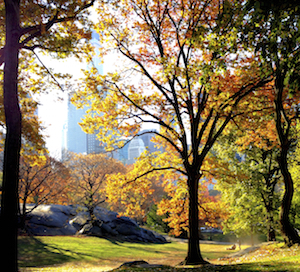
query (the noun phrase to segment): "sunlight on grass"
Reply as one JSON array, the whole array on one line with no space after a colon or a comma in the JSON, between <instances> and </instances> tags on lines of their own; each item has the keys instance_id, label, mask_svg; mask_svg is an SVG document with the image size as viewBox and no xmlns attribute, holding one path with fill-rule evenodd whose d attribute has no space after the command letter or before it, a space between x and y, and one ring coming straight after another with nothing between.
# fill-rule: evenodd
<instances>
[{"instance_id":1,"label":"sunlight on grass","mask_svg":"<svg viewBox=\"0 0 300 272\"><path fill-rule=\"evenodd\" d=\"M185 258L188 244L184 243L174 242L166 244L143 244L111 241L93 237L80 237L54 236L52 237L20 237L19 242L19 263L21 272L34 271L64 272L95 271L108 271L119 267L122 263L135 260L143 260L151 264L161 264L171 266L175 266ZM275 243L264 245L255 251L239 257L233 257L228 255L240 251L226 251L228 245L212 244L201 244L201 249L202 255L214 265L205 267L205 271L300 271L300 247L296 245L290 248L283 248L283 243ZM184 269L165 267L159 271L184 271ZM158 271L151 269L131 269L123 271ZM200 268L195 268L194 271L204 271ZM247 246L242 247L244 250Z\"/></svg>"},{"instance_id":2,"label":"sunlight on grass","mask_svg":"<svg viewBox=\"0 0 300 272\"><path fill-rule=\"evenodd\" d=\"M231 264L244 264L245 268L247 266L251 267L251 271L300 271L300 249L299 245L295 245L289 248L284 247L284 243L272 243L274 244L263 245L257 250L246 255L236 258L226 258L221 261L217 263L222 264Z\"/></svg>"},{"instance_id":3,"label":"sunlight on grass","mask_svg":"<svg viewBox=\"0 0 300 272\"><path fill-rule=\"evenodd\" d=\"M21 268L20 271L23 272L37 271L58 272L80 272L84 271L85 272L89 271L94 272L108 271L116 268L120 265L110 266L102 266L104 265L98 266L85 263L70 263L72 264L67 264L60 266L56 266L41 268Z\"/></svg>"},{"instance_id":4,"label":"sunlight on grass","mask_svg":"<svg viewBox=\"0 0 300 272\"><path fill-rule=\"evenodd\" d=\"M124 242L109 241L109 240L92 237L62 237L52 236L50 237L45 236L41 237L19 237L19 264L23 271L93 271L90 269L95 269L98 271L108 270L117 267L125 262L141 259L151 263L161 264L175 266L185 258L187 250L187 244L174 242L166 244L143 244ZM204 257L210 259L216 259L232 252L226 251L226 245L220 245L202 244L201 250ZM44 268L35 268L37 267L46 267Z\"/></svg>"}]
</instances>

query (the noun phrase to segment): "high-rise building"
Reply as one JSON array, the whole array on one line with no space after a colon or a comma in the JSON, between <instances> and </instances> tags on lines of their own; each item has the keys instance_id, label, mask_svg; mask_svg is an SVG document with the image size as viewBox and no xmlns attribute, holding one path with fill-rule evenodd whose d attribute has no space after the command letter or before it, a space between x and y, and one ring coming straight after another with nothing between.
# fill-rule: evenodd
<instances>
[{"instance_id":1,"label":"high-rise building","mask_svg":"<svg viewBox=\"0 0 300 272\"><path fill-rule=\"evenodd\" d=\"M151 141L155 136L155 131L157 131L152 129L150 130L144 130L140 132L140 136L135 137L128 145L128 157L127 164L131 164L135 162L138 157L146 150L150 153L153 153L157 151L164 151L160 148L155 147L155 143Z\"/></svg>"},{"instance_id":2,"label":"high-rise building","mask_svg":"<svg viewBox=\"0 0 300 272\"><path fill-rule=\"evenodd\" d=\"M86 134L81 128L79 124L84 118L85 112L86 114L87 107L81 108L83 109L78 109L72 104L70 100L72 93L68 94L68 105L67 103L68 110L68 114L66 124L64 125L62 139L62 147L63 151L70 151L76 153L83 153L87 154L94 153L100 153L104 151L104 147L100 145L100 142L97 138L96 134ZM94 56L93 61L94 66L97 68L99 74L103 74L103 68L99 58L95 57ZM97 33L93 31L91 43L97 48L99 46L99 37Z\"/></svg>"},{"instance_id":3,"label":"high-rise building","mask_svg":"<svg viewBox=\"0 0 300 272\"><path fill-rule=\"evenodd\" d=\"M128 163L130 164L134 163L137 158L145 151L145 146L143 141L141 138L137 137L130 141L128 148Z\"/></svg>"},{"instance_id":4,"label":"high-rise building","mask_svg":"<svg viewBox=\"0 0 300 272\"><path fill-rule=\"evenodd\" d=\"M70 102L70 98L73 94L69 94L68 101L68 113L67 120L63 128L62 143L62 147L63 151L70 151L76 153L90 154L91 153L100 153L104 152L104 148L101 144L100 146L100 142L97 138L96 134L86 134L81 128L79 124L84 118L85 113L87 108L78 109Z\"/></svg>"},{"instance_id":5,"label":"high-rise building","mask_svg":"<svg viewBox=\"0 0 300 272\"><path fill-rule=\"evenodd\" d=\"M71 103L70 98L71 94L69 94L68 101L68 111L67 122L64 127L65 131L64 134L65 136L63 149L73 152L78 153L88 153L87 146L87 135L81 128L79 124L82 120L83 117L85 113L85 109L78 109Z\"/></svg>"},{"instance_id":6,"label":"high-rise building","mask_svg":"<svg viewBox=\"0 0 300 272\"><path fill-rule=\"evenodd\" d=\"M157 135L153 132L156 132L156 129L145 129L147 130L143 130L140 132L141 136L139 136L143 141L146 149L151 153L158 151L162 151L162 149L160 148L155 147L155 143L150 140L156 136Z\"/></svg>"}]
</instances>

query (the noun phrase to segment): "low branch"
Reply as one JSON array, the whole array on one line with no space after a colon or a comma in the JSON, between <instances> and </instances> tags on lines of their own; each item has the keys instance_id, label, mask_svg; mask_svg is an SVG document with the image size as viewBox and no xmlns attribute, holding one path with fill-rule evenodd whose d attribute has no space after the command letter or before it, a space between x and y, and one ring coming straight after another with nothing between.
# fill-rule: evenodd
<instances>
[{"instance_id":1,"label":"low branch","mask_svg":"<svg viewBox=\"0 0 300 272\"><path fill-rule=\"evenodd\" d=\"M184 175L187 175L187 173L181 169L173 167L163 167L159 168L153 168L149 170L135 178L129 181L128 181L124 184L122 185L124 186L130 183L134 182L143 177L149 174L157 171L161 171L172 170L179 172Z\"/></svg>"}]
</instances>

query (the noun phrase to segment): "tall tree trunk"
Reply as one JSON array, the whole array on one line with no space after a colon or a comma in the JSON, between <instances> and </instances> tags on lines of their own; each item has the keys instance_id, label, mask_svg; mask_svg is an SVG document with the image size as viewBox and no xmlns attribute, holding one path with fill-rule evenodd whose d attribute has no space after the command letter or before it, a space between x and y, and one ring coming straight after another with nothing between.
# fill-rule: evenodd
<instances>
[{"instance_id":1,"label":"tall tree trunk","mask_svg":"<svg viewBox=\"0 0 300 272\"><path fill-rule=\"evenodd\" d=\"M189 265L206 264L208 263L203 258L200 251L199 238L199 215L198 200L199 179L196 174L191 176L188 180L189 202L189 230L188 251L187 256L183 264Z\"/></svg>"},{"instance_id":2,"label":"tall tree trunk","mask_svg":"<svg viewBox=\"0 0 300 272\"><path fill-rule=\"evenodd\" d=\"M284 74L282 74L278 66L277 68L278 70L276 74L275 87L275 98L274 102L275 108L275 120L277 133L280 145L280 154L278 158L279 167L283 177L285 188L284 194L281 205L280 218L281 232L286 244L290 246L296 243L300 243L300 238L295 229L290 222L289 215L293 196L294 192L294 187L292 177L288 169L287 157L290 146L289 132L290 132L291 121L284 111L283 102Z\"/></svg>"},{"instance_id":3,"label":"tall tree trunk","mask_svg":"<svg viewBox=\"0 0 300 272\"><path fill-rule=\"evenodd\" d=\"M20 29L19 22L19 0L5 0L6 18L6 41L4 55L5 53L4 80L3 90L4 100L4 106L6 122L6 136L4 152L3 177L3 186L1 204L1 219L0 224L1 228L0 235L1 250L0 259L1 266L8 271L18 271L17 256L18 205L18 185L19 163L21 140L21 116L18 98L17 84L18 80L18 64L19 42L19 33Z\"/></svg>"}]
</instances>

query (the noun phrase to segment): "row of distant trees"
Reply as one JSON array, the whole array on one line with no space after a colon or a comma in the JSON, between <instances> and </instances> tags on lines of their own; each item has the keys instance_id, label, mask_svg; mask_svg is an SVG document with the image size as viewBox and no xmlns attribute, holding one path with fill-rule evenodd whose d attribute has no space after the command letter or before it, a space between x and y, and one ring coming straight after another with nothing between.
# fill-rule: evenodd
<instances>
[{"instance_id":1,"label":"row of distant trees","mask_svg":"<svg viewBox=\"0 0 300 272\"><path fill-rule=\"evenodd\" d=\"M187 190L181 175L179 174L147 176L138 180L133 178L144 166L143 156L135 165L124 165L119 161L104 154L77 154L69 152L63 162L46 155L21 157L19 172L19 204L20 228L26 229L26 218L29 213L41 204L78 204L86 207L91 215L91 220L95 219L93 211L96 206L101 205L125 215L133 217L142 224L148 221L153 227L169 230L171 234L178 235L188 232L188 211ZM206 185L202 185L199 194L202 209L200 215L203 225L206 223L212 226L220 226L225 214L220 210L222 206L216 197L210 196ZM154 223L161 215L164 220ZM150 212L149 220L147 218Z\"/></svg>"},{"instance_id":2,"label":"row of distant trees","mask_svg":"<svg viewBox=\"0 0 300 272\"><path fill-rule=\"evenodd\" d=\"M62 162L49 156L39 156L32 160L21 157L19 175L19 211L21 218L21 227L25 227L25 220L27 214L41 204L77 204L86 206L93 216L93 211L96 206L105 201L105 183L107 175L118 172L125 172L126 168L122 163L106 156L103 154L94 154L86 155L69 153L65 161Z\"/></svg>"},{"instance_id":3,"label":"row of distant trees","mask_svg":"<svg viewBox=\"0 0 300 272\"><path fill-rule=\"evenodd\" d=\"M105 207L134 218L141 223L148 223L154 227L168 231L172 234L177 236L188 233L188 199L187 190L183 176L179 173L161 173L134 179L148 164L146 155L142 155L134 165L124 165L119 161L104 154L82 154L68 153L63 162L48 156L21 157L19 176L19 203L20 227L26 229L26 215L41 204L78 204L86 207L94 221L94 208L99 205ZM203 180L199 190L199 218L201 226L221 227L225 232L232 232L238 237L247 234L266 234L269 241L275 240L279 226L279 211L283 185L277 160L277 148L266 149L253 146L240 151L240 146L235 144L237 135L230 134L220 138L214 149L210 154L211 171L207 177L214 178L215 188L219 190L214 196L210 195L207 186L210 178ZM295 196L292 207L291 219L295 227L299 227L300 222L298 215L300 204L298 185L298 168L300 157L299 146L295 145L290 161L292 172L296 182ZM156 153L157 158L166 154Z\"/></svg>"}]
</instances>

